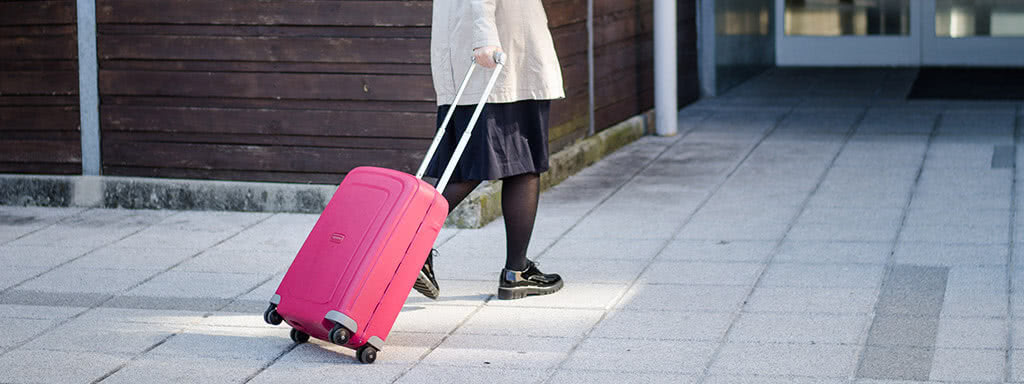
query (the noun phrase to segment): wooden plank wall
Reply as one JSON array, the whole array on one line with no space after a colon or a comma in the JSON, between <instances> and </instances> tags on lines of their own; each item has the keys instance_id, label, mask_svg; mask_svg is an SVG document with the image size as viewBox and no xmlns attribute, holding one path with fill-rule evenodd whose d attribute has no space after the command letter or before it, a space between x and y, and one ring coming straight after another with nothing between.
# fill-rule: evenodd
<instances>
[{"instance_id":1,"label":"wooden plank wall","mask_svg":"<svg viewBox=\"0 0 1024 384\"><path fill-rule=\"evenodd\" d=\"M0 173L81 174L81 153L79 129L77 44L75 10L75 0L47 0L43 1L0 1L0 96Z\"/></svg>"}]
</instances>

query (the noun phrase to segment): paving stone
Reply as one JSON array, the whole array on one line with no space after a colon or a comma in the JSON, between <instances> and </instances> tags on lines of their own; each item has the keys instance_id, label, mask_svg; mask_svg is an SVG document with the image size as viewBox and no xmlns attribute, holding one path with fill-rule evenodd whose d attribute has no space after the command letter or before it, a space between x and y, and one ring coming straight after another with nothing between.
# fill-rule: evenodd
<instances>
[{"instance_id":1,"label":"paving stone","mask_svg":"<svg viewBox=\"0 0 1024 384\"><path fill-rule=\"evenodd\" d=\"M225 272L240 273L273 274L284 272L295 258L295 254L280 252L269 252L238 250L209 250L198 255L175 268L176 271L200 272Z\"/></svg>"},{"instance_id":2,"label":"paving stone","mask_svg":"<svg viewBox=\"0 0 1024 384\"><path fill-rule=\"evenodd\" d=\"M634 339L677 340L717 342L723 337L732 320L732 315L725 313L707 313L630 311L620 310L610 312L594 329L590 335L592 337Z\"/></svg>"},{"instance_id":3,"label":"paving stone","mask_svg":"<svg viewBox=\"0 0 1024 384\"><path fill-rule=\"evenodd\" d=\"M878 242L845 242L786 240L782 245L773 260L776 263L813 263L838 264L851 263L874 264L884 264L889 256L891 244Z\"/></svg>"},{"instance_id":4,"label":"paving stone","mask_svg":"<svg viewBox=\"0 0 1024 384\"><path fill-rule=\"evenodd\" d=\"M1008 327L1006 320L1000 319L968 318L959 319L953 318L942 318L939 324L935 346L939 348L964 348L987 349L998 349L1002 350L1006 348Z\"/></svg>"},{"instance_id":5,"label":"paving stone","mask_svg":"<svg viewBox=\"0 0 1024 384\"><path fill-rule=\"evenodd\" d=\"M836 384L847 383L846 379L807 378L790 376L775 377L753 376L730 376L721 375L717 376L710 376L705 379L703 383L710 384L781 384L785 383L794 384Z\"/></svg>"},{"instance_id":6,"label":"paving stone","mask_svg":"<svg viewBox=\"0 0 1024 384\"><path fill-rule=\"evenodd\" d=\"M255 274L190 272L169 271L161 274L149 281L129 291L126 295L133 296L176 297L219 298L229 298L237 296L249 291L263 281L267 276Z\"/></svg>"},{"instance_id":7,"label":"paving stone","mask_svg":"<svg viewBox=\"0 0 1024 384\"><path fill-rule=\"evenodd\" d=\"M54 244L73 244L80 247L95 248L113 243L146 227L137 225L86 227L76 225L56 224L23 237L9 243L7 245L43 246Z\"/></svg>"},{"instance_id":8,"label":"paving stone","mask_svg":"<svg viewBox=\"0 0 1024 384\"><path fill-rule=\"evenodd\" d=\"M773 264L768 267L760 284L765 287L813 287L836 288L874 288L878 286L881 280L884 270L883 266L873 265L839 264L829 265L790 264Z\"/></svg>"},{"instance_id":9,"label":"paving stone","mask_svg":"<svg viewBox=\"0 0 1024 384\"><path fill-rule=\"evenodd\" d=\"M98 269L163 271L197 254L198 250L182 248L166 248L162 249L150 248L123 248L110 246L101 248L69 263L66 267L74 269Z\"/></svg>"},{"instance_id":10,"label":"paving stone","mask_svg":"<svg viewBox=\"0 0 1024 384\"><path fill-rule=\"evenodd\" d=\"M288 336L288 331L285 327L271 328L215 327L191 326L186 328L183 332L172 337L162 344L148 353L155 356L181 357L182 356L230 359L246 359L264 361L268 362L291 348L294 344Z\"/></svg>"},{"instance_id":11,"label":"paving stone","mask_svg":"<svg viewBox=\"0 0 1024 384\"><path fill-rule=\"evenodd\" d=\"M571 349L579 340L575 338L544 338L524 336L464 335L457 334L451 336L424 358L422 364L437 366L513 368L519 369L540 370L552 368L565 359Z\"/></svg>"},{"instance_id":12,"label":"paving stone","mask_svg":"<svg viewBox=\"0 0 1024 384\"><path fill-rule=\"evenodd\" d=\"M8 348L15 347L46 331L58 323L58 320L42 319L15 319L7 322L4 327L4 332L0 334L0 348Z\"/></svg>"},{"instance_id":13,"label":"paving stone","mask_svg":"<svg viewBox=\"0 0 1024 384\"><path fill-rule=\"evenodd\" d=\"M78 321L100 324L111 321L130 323L185 326L197 324L204 318L205 312L173 310L167 310L163 309L159 310L135 309L113 308L104 308L100 307L90 309L78 317Z\"/></svg>"},{"instance_id":14,"label":"paving stone","mask_svg":"<svg viewBox=\"0 0 1024 384\"><path fill-rule=\"evenodd\" d=\"M1007 244L1009 240L1009 233L1006 227L984 226L926 226L904 227L901 233L900 241L913 242L929 242L945 244Z\"/></svg>"},{"instance_id":15,"label":"paving stone","mask_svg":"<svg viewBox=\"0 0 1024 384\"><path fill-rule=\"evenodd\" d=\"M542 370L533 370L489 368L463 367L456 369L445 367L420 365L413 368L394 383L403 384L439 383L445 384L452 383L465 383L474 382L498 384L516 384L543 383L548 373Z\"/></svg>"},{"instance_id":16,"label":"paving stone","mask_svg":"<svg viewBox=\"0 0 1024 384\"><path fill-rule=\"evenodd\" d=\"M481 305L489 298L496 295L498 286L497 279L487 281L465 280L438 280L438 284L441 289L441 296L436 300L432 300L425 297L416 292L411 292L406 302L407 306L453 305L466 306L477 306Z\"/></svg>"},{"instance_id":17,"label":"paving stone","mask_svg":"<svg viewBox=\"0 0 1024 384\"><path fill-rule=\"evenodd\" d=\"M690 223L676 236L677 239L692 240L723 240L730 241L775 240L780 239L785 235L789 223L779 222L769 224L763 223L745 223L741 224L729 223L718 223L706 225Z\"/></svg>"},{"instance_id":18,"label":"paving stone","mask_svg":"<svg viewBox=\"0 0 1024 384\"><path fill-rule=\"evenodd\" d=\"M844 314L871 313L878 293L873 289L843 288L804 288L782 287L766 287L762 286L756 288L743 309L752 312L803 312Z\"/></svg>"},{"instance_id":19,"label":"paving stone","mask_svg":"<svg viewBox=\"0 0 1024 384\"><path fill-rule=\"evenodd\" d=\"M1008 246L1002 245L956 245L914 242L901 242L897 247L894 254L895 261L899 263L921 265L950 266L972 266L1005 265L1007 261Z\"/></svg>"},{"instance_id":20,"label":"paving stone","mask_svg":"<svg viewBox=\"0 0 1024 384\"><path fill-rule=\"evenodd\" d=\"M617 309L640 310L651 310L684 312L695 311L718 312L733 312L741 306L750 288L735 286L698 286L664 285L636 284L617 305Z\"/></svg>"},{"instance_id":21,"label":"paving stone","mask_svg":"<svg viewBox=\"0 0 1024 384\"><path fill-rule=\"evenodd\" d=\"M962 292L953 291L946 293L943 301L942 316L947 317L1003 317L1007 316L1007 306L1008 300L1007 293L996 293Z\"/></svg>"},{"instance_id":22,"label":"paving stone","mask_svg":"<svg viewBox=\"0 0 1024 384\"><path fill-rule=\"evenodd\" d=\"M22 347L24 349L58 350L73 352L91 352L113 354L139 354L165 340L182 329L180 325L133 323L120 322L116 320L100 323L93 321L80 321L76 319L57 328L49 331Z\"/></svg>"},{"instance_id":23,"label":"paving stone","mask_svg":"<svg viewBox=\"0 0 1024 384\"><path fill-rule=\"evenodd\" d=\"M603 311L556 308L517 308L493 307L487 306L471 316L455 333L459 334L490 335L505 335L509 336L520 335L542 337L580 337L592 328L603 315Z\"/></svg>"},{"instance_id":24,"label":"paving stone","mask_svg":"<svg viewBox=\"0 0 1024 384\"><path fill-rule=\"evenodd\" d=\"M0 318L9 319L25 319L48 320L63 320L74 316L87 310L88 308L65 306L50 306L28 305L10 305L4 304L0 306Z\"/></svg>"},{"instance_id":25,"label":"paving stone","mask_svg":"<svg viewBox=\"0 0 1024 384\"><path fill-rule=\"evenodd\" d=\"M998 227L1008 228L1010 220L1010 210L952 210L947 207L946 209L927 210L921 209L915 209L907 211L906 226L965 226Z\"/></svg>"},{"instance_id":26,"label":"paving stone","mask_svg":"<svg viewBox=\"0 0 1024 384\"><path fill-rule=\"evenodd\" d=\"M239 297L239 300L249 300L263 302L268 302L270 299L276 292L282 281L285 273L283 272L276 275L250 291Z\"/></svg>"},{"instance_id":27,"label":"paving stone","mask_svg":"<svg viewBox=\"0 0 1024 384\"><path fill-rule=\"evenodd\" d=\"M899 380L919 382L928 380L932 365L933 349L914 347L869 346L863 352L856 376L860 378Z\"/></svg>"},{"instance_id":28,"label":"paving stone","mask_svg":"<svg viewBox=\"0 0 1024 384\"><path fill-rule=\"evenodd\" d=\"M0 270L0 290L8 289L8 288L13 287L35 276L47 271L47 269L42 267L7 267Z\"/></svg>"},{"instance_id":29,"label":"paving stone","mask_svg":"<svg viewBox=\"0 0 1024 384\"><path fill-rule=\"evenodd\" d=\"M934 348L936 343L936 335L939 329L939 319L935 317L923 316L893 315L884 314L874 317L867 340L869 346Z\"/></svg>"},{"instance_id":30,"label":"paving stone","mask_svg":"<svg viewBox=\"0 0 1024 384\"><path fill-rule=\"evenodd\" d=\"M50 292L12 289L4 291L0 294L0 304L32 306L51 306L74 307L92 307L100 304L108 300L111 296L110 294L98 293L58 292Z\"/></svg>"},{"instance_id":31,"label":"paving stone","mask_svg":"<svg viewBox=\"0 0 1024 384\"><path fill-rule=\"evenodd\" d=\"M592 337L585 340L566 362L563 368L573 370L610 370L624 372L674 372L692 374L701 374L714 352L716 344L701 342L645 340L606 339Z\"/></svg>"},{"instance_id":32,"label":"paving stone","mask_svg":"<svg viewBox=\"0 0 1024 384\"><path fill-rule=\"evenodd\" d=\"M887 227L863 226L854 226L826 223L828 224L798 224L791 229L786 235L786 239L812 241L874 242L891 242L896 236L898 228L894 225Z\"/></svg>"},{"instance_id":33,"label":"paving stone","mask_svg":"<svg viewBox=\"0 0 1024 384\"><path fill-rule=\"evenodd\" d=\"M187 356L174 357L160 356L145 356L132 361L111 376L103 380L104 383L182 383L186 382L197 383L244 383L247 378L257 373L264 363L252 360L195 358Z\"/></svg>"},{"instance_id":34,"label":"paving stone","mask_svg":"<svg viewBox=\"0 0 1024 384\"><path fill-rule=\"evenodd\" d=\"M112 294L125 291L155 274L155 271L139 270L104 270L98 269L90 270L74 268L70 265L66 265L46 273L21 285L18 289L51 292L83 292Z\"/></svg>"},{"instance_id":35,"label":"paving stone","mask_svg":"<svg viewBox=\"0 0 1024 384\"><path fill-rule=\"evenodd\" d=\"M414 333L393 331L388 336L375 364L400 365L407 366L418 363L423 357L442 342L446 335L434 333ZM310 342L299 345L279 359L277 363L333 363L347 365L354 364L359 365L355 355L355 350L311 338Z\"/></svg>"},{"instance_id":36,"label":"paving stone","mask_svg":"<svg viewBox=\"0 0 1024 384\"><path fill-rule=\"evenodd\" d=\"M717 375L726 374L755 375L795 375L799 376L836 378L847 377L856 364L857 347L841 345L751 344L727 343L722 349L717 359L711 367L710 373Z\"/></svg>"},{"instance_id":37,"label":"paving stone","mask_svg":"<svg viewBox=\"0 0 1024 384\"><path fill-rule=\"evenodd\" d=\"M940 349L935 350L930 379L937 381L962 381L985 382L999 382L1003 380L1004 376L1006 356L1004 351L1000 350Z\"/></svg>"},{"instance_id":38,"label":"paving stone","mask_svg":"<svg viewBox=\"0 0 1024 384\"><path fill-rule=\"evenodd\" d=\"M868 318L863 315L786 314L755 313L743 313L734 325L729 336L730 342L790 343L815 344L858 344Z\"/></svg>"},{"instance_id":39,"label":"paving stone","mask_svg":"<svg viewBox=\"0 0 1024 384\"><path fill-rule=\"evenodd\" d=\"M764 266L760 264L746 263L717 263L695 262L659 262L652 263L640 278L638 282L650 284L675 284L698 285L727 285L748 286L753 284Z\"/></svg>"},{"instance_id":40,"label":"paving stone","mask_svg":"<svg viewBox=\"0 0 1024 384\"><path fill-rule=\"evenodd\" d=\"M235 235L237 231L219 231L188 229L182 229L154 226L142 230L118 241L112 245L127 248L160 248L179 249L202 250L215 245Z\"/></svg>"},{"instance_id":41,"label":"paving stone","mask_svg":"<svg viewBox=\"0 0 1024 384\"><path fill-rule=\"evenodd\" d=\"M652 219L649 212L617 213L605 213L593 213L583 219L576 227L566 234L566 237L576 239L668 239L673 237L684 220L682 216L656 219Z\"/></svg>"},{"instance_id":42,"label":"paving stone","mask_svg":"<svg viewBox=\"0 0 1024 384\"><path fill-rule=\"evenodd\" d=\"M407 370L408 366L389 364L378 364L366 365L355 363L350 364L324 363L289 362L273 364L253 378L249 383L258 384L277 384L282 383L307 384L322 384L326 378L337 378L346 382L374 384L379 383L391 383Z\"/></svg>"},{"instance_id":43,"label":"paving stone","mask_svg":"<svg viewBox=\"0 0 1024 384\"><path fill-rule=\"evenodd\" d=\"M556 242L541 256L541 260L548 262L555 260L624 260L636 262L642 262L652 259L665 244L665 240L642 240L634 239L627 241L616 239L581 239L561 238ZM535 244L531 245L531 249L536 248Z\"/></svg>"},{"instance_id":44,"label":"paving stone","mask_svg":"<svg viewBox=\"0 0 1024 384\"><path fill-rule=\"evenodd\" d=\"M72 383L93 382L128 361L131 356L92 353L32 350L15 350L0 356L0 366L4 367L0 372L0 382L13 383Z\"/></svg>"},{"instance_id":45,"label":"paving stone","mask_svg":"<svg viewBox=\"0 0 1024 384\"><path fill-rule=\"evenodd\" d=\"M776 241L712 241L690 240L674 240L658 255L658 259L663 261L674 260L704 261L725 262L733 261L740 262L762 262L766 260L775 246Z\"/></svg>"},{"instance_id":46,"label":"paving stone","mask_svg":"<svg viewBox=\"0 0 1024 384\"><path fill-rule=\"evenodd\" d=\"M629 284L636 280L647 265L647 263L630 260L604 260L600 259L592 260L551 258L543 257L538 260L541 270L553 273L558 273L566 282L595 284Z\"/></svg>"},{"instance_id":47,"label":"paving stone","mask_svg":"<svg viewBox=\"0 0 1024 384\"><path fill-rule=\"evenodd\" d=\"M107 301L102 302L103 307L154 310L209 311L218 311L235 300L227 298L199 297L146 296L141 296L133 294L114 296ZM266 301L262 301L259 306L255 307L253 313L260 312L266 307Z\"/></svg>"},{"instance_id":48,"label":"paving stone","mask_svg":"<svg viewBox=\"0 0 1024 384\"><path fill-rule=\"evenodd\" d=\"M628 288L628 284L601 284L575 283L567 280L564 287L555 294L539 296L534 296L513 300L503 300L497 299L486 302L488 306L501 307L521 307L554 308L599 309L606 309L611 307L619 298L623 296Z\"/></svg>"},{"instance_id":49,"label":"paving stone","mask_svg":"<svg viewBox=\"0 0 1024 384\"><path fill-rule=\"evenodd\" d=\"M406 306L402 310L393 326L393 331L429 333L449 333L466 320L476 308L465 306Z\"/></svg>"},{"instance_id":50,"label":"paving stone","mask_svg":"<svg viewBox=\"0 0 1024 384\"><path fill-rule=\"evenodd\" d=\"M1002 266L994 267L959 266L950 268L948 280L946 287L947 292L953 291L960 292L970 292L991 293L995 294L1008 292L1006 268Z\"/></svg>"},{"instance_id":51,"label":"paving stone","mask_svg":"<svg viewBox=\"0 0 1024 384\"><path fill-rule=\"evenodd\" d=\"M51 268L85 254L92 249L87 247L67 246L0 246L0 264L8 267Z\"/></svg>"}]
</instances>

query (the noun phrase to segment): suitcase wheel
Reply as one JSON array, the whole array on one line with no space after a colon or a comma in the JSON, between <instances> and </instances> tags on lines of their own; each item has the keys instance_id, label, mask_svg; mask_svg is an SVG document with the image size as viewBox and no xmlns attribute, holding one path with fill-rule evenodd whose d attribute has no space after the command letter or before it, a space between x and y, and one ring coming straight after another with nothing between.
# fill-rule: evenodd
<instances>
[{"instance_id":1,"label":"suitcase wheel","mask_svg":"<svg viewBox=\"0 0 1024 384\"><path fill-rule=\"evenodd\" d=\"M277 313L275 304L270 304L264 314L264 319L268 324L273 325L280 325L284 319Z\"/></svg>"},{"instance_id":2,"label":"suitcase wheel","mask_svg":"<svg viewBox=\"0 0 1024 384\"><path fill-rule=\"evenodd\" d=\"M297 329L293 328L290 333L291 338L295 343L300 344L308 342L310 338L310 335L301 331Z\"/></svg>"},{"instance_id":3,"label":"suitcase wheel","mask_svg":"<svg viewBox=\"0 0 1024 384\"><path fill-rule=\"evenodd\" d=\"M351 336L351 331L344 327L339 324L335 324L329 334L329 338L332 343L339 345L345 345L349 340Z\"/></svg>"},{"instance_id":4,"label":"suitcase wheel","mask_svg":"<svg viewBox=\"0 0 1024 384\"><path fill-rule=\"evenodd\" d=\"M357 357L360 362L366 364L370 364L374 363L377 357L378 350L370 345L365 345L357 350Z\"/></svg>"}]
</instances>

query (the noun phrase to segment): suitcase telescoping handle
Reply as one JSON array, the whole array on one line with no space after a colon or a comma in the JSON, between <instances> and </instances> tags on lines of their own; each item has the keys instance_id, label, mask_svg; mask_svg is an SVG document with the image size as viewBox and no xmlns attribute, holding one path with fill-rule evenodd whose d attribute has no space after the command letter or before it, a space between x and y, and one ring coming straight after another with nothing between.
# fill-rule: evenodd
<instances>
[{"instance_id":1,"label":"suitcase telescoping handle","mask_svg":"<svg viewBox=\"0 0 1024 384\"><path fill-rule=\"evenodd\" d=\"M491 76L465 131L458 144L436 187L439 192L443 192L470 139L473 130L501 71L506 63L506 57L504 53L498 51L494 56L494 61L498 64ZM433 157L458 104L467 86L476 66L474 61L459 89L428 151L425 158L417 172L416 177L422 179L430 161Z\"/></svg>"}]
</instances>

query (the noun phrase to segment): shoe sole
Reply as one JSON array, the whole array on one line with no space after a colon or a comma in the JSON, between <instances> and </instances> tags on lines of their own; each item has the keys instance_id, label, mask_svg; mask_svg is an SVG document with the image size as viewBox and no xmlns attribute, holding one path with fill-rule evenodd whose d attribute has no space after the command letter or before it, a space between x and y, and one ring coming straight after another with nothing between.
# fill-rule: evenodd
<instances>
[{"instance_id":1,"label":"shoe sole","mask_svg":"<svg viewBox=\"0 0 1024 384\"><path fill-rule=\"evenodd\" d=\"M414 289L418 292L427 297L433 300L437 300L439 296L439 288L434 284L430 280L428 276L421 270L414 285Z\"/></svg>"},{"instance_id":2,"label":"shoe sole","mask_svg":"<svg viewBox=\"0 0 1024 384\"><path fill-rule=\"evenodd\" d=\"M530 296L539 296L552 294L560 290L564 285L562 281L559 281L558 283L549 287L525 287L505 288L499 287L498 292L498 299L503 300L511 300L524 298Z\"/></svg>"}]
</instances>

